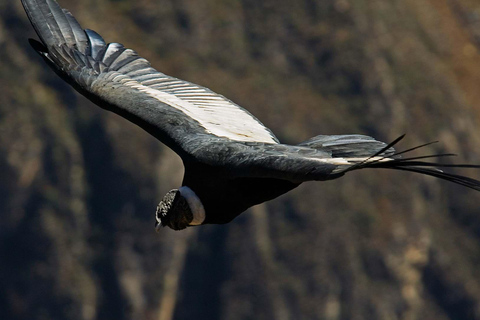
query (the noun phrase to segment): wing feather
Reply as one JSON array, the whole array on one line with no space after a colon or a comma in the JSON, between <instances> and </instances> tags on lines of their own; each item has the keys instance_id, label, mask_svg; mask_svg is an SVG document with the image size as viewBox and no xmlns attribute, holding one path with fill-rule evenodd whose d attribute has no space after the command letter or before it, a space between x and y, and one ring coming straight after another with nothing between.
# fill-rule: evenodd
<instances>
[{"instance_id":1,"label":"wing feather","mask_svg":"<svg viewBox=\"0 0 480 320\"><path fill-rule=\"evenodd\" d=\"M98 59L99 54L101 54L106 44L104 40L99 34L92 30L86 29L84 34L88 35L87 44L86 50L88 48L90 49L89 55L91 55L91 57L97 61L102 61ZM79 50L80 53L83 50ZM83 51L83 52L87 52L87 50ZM76 32L80 33L79 31Z\"/></svg>"},{"instance_id":2,"label":"wing feather","mask_svg":"<svg viewBox=\"0 0 480 320\"><path fill-rule=\"evenodd\" d=\"M187 134L207 134L235 141L258 141L275 144L279 142L271 131L247 111L226 98L198 85L166 75L152 68L149 62L134 51L118 43L107 44L99 34L91 30L83 30L76 20L68 11L61 8L55 0L21 0L26 11L45 48L40 51L42 55L56 71L79 91L104 108L115 112L139 125L170 146L186 150L186 146L182 145Z\"/></svg>"},{"instance_id":3,"label":"wing feather","mask_svg":"<svg viewBox=\"0 0 480 320\"><path fill-rule=\"evenodd\" d=\"M480 181L461 175L445 172L439 168L467 168L480 169L480 165L462 164L444 164L437 162L421 161L427 159L440 159L453 154L436 154L402 158L402 155L429 145L425 144L399 152L394 151L393 147L401 140L403 136L388 144L377 141L370 137L357 135L344 135L342 136L318 136L297 146L278 144L268 144L256 142L238 142L234 144L224 144L219 141L212 141L208 143L199 140L191 144L199 146L192 152L197 162L215 166L216 170L227 170L222 175L227 176L232 173L237 177L275 178L298 183L306 181L335 179L351 171L369 168L374 169L381 168L413 172L431 176L452 182L475 190L480 191ZM215 159L207 155L214 155Z\"/></svg>"},{"instance_id":4,"label":"wing feather","mask_svg":"<svg viewBox=\"0 0 480 320\"><path fill-rule=\"evenodd\" d=\"M86 33L84 32L79 24L73 16L68 10L64 9L64 13L67 19L71 29L75 38L74 43L77 47L80 52L86 52L88 47L89 47L89 42L87 38Z\"/></svg>"}]
</instances>

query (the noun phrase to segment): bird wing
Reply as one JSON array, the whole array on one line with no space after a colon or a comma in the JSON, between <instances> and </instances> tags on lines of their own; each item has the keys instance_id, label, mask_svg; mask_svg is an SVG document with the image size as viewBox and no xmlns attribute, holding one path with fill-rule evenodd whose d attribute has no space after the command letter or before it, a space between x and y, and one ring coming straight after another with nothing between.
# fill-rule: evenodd
<instances>
[{"instance_id":1,"label":"bird wing","mask_svg":"<svg viewBox=\"0 0 480 320\"><path fill-rule=\"evenodd\" d=\"M281 179L297 182L334 179L350 171L365 168L384 168L410 171L433 176L475 189L480 191L480 182L473 179L443 172L435 167L466 167L479 168L480 166L459 164L445 165L420 160L444 155L436 155L400 159L396 156L405 152L393 154L388 150L401 139L387 145L363 136L318 136L298 146L281 145L273 133L248 112L224 97L198 85L168 76L152 68L149 62L134 51L118 43L106 44L102 37L92 30L84 30L72 15L66 10L61 8L55 0L21 0L24 8L42 43L31 39L31 44L56 73L81 93L101 107L114 112L135 123L150 133L178 153L184 159L187 169L194 163L222 171L232 177L260 177Z\"/></svg>"},{"instance_id":2,"label":"bird wing","mask_svg":"<svg viewBox=\"0 0 480 320\"><path fill-rule=\"evenodd\" d=\"M431 176L452 182L475 190L480 191L480 181L464 176L446 172L439 168L468 168L479 169L480 165L460 164L445 164L428 160L454 156L453 154L434 154L403 157L407 154L433 144L429 143L398 152L393 147L402 140L404 136L399 137L389 144L377 141L370 137L357 135L343 135L341 136L318 136L296 146L280 144L268 144L260 142L242 142L222 143L219 138L211 137L191 142L197 148L190 150L197 163L202 163L214 168L225 176L244 178L252 177L261 178L274 178L299 183L307 181L324 181L338 178L351 171L368 168L382 168L413 172ZM186 167L186 174L190 171L187 162Z\"/></svg>"},{"instance_id":3,"label":"bird wing","mask_svg":"<svg viewBox=\"0 0 480 320\"><path fill-rule=\"evenodd\" d=\"M31 40L31 44L35 49L54 70L59 75L81 93L104 109L112 111L137 124L182 155L186 152L185 140L191 135L214 136L236 141L256 141L275 144L278 140L269 129L247 111L224 97L204 87L166 75L152 68L149 62L134 51L118 43L107 44L100 35L91 30L84 30L69 11L61 8L55 0L21 0L26 12L42 43Z\"/></svg>"},{"instance_id":4,"label":"bird wing","mask_svg":"<svg viewBox=\"0 0 480 320\"><path fill-rule=\"evenodd\" d=\"M211 167L218 176L230 178L272 178L291 181L297 183L314 180L328 180L336 178L342 175L335 172L340 164L348 164L343 158L333 158L331 152L324 150L317 150L309 147L280 144L274 144L258 142L233 141L226 143L222 138L210 137L192 136L188 144L194 146L189 151L194 162L185 162L186 176L190 172L208 171ZM207 169L195 167L203 164Z\"/></svg>"}]
</instances>

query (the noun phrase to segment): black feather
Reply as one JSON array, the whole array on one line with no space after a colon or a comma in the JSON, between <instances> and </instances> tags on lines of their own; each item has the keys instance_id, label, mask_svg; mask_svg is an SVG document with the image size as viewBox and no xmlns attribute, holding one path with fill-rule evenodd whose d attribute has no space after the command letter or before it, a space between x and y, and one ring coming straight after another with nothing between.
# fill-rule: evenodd
<instances>
[{"instance_id":1,"label":"black feather","mask_svg":"<svg viewBox=\"0 0 480 320\"><path fill-rule=\"evenodd\" d=\"M383 153L383 149L368 158L349 167L342 171L345 172L365 168L381 168L399 170L413 172L431 176L452 182L475 190L480 191L480 181L475 179L451 173L445 172L438 168L467 168L480 169L480 165L464 164L445 164L434 162L418 161L420 160L455 156L455 154L439 154L427 155L405 158L400 158L400 155L428 146L437 142L432 142L421 145L399 152L394 153L390 156L382 157L378 159L374 159ZM384 148L385 149L392 147L402 140L405 135L402 135Z\"/></svg>"}]
</instances>

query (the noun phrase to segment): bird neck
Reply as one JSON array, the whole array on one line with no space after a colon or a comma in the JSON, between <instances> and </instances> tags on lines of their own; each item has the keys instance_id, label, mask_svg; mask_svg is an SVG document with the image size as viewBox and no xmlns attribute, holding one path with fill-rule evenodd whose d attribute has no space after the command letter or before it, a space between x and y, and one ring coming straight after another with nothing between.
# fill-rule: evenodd
<instances>
[{"instance_id":1,"label":"bird neck","mask_svg":"<svg viewBox=\"0 0 480 320\"><path fill-rule=\"evenodd\" d=\"M188 204L193 215L193 219L190 223L191 226L200 225L204 222L205 218L205 210L203 205L200 199L193 190L186 186L179 187L179 191L186 200Z\"/></svg>"}]
</instances>

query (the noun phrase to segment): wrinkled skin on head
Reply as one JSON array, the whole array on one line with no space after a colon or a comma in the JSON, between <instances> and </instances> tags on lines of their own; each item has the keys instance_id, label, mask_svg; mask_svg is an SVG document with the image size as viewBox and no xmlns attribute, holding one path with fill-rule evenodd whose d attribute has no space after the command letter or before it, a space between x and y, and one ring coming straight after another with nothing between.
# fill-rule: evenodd
<instances>
[{"instance_id":1,"label":"wrinkled skin on head","mask_svg":"<svg viewBox=\"0 0 480 320\"><path fill-rule=\"evenodd\" d=\"M191 210L187 201L181 194L178 189L173 189L167 193L157 207L156 216L156 229L158 232L161 226L167 226L174 230L180 230L184 229L189 226L193 219L193 215Z\"/></svg>"}]
</instances>

